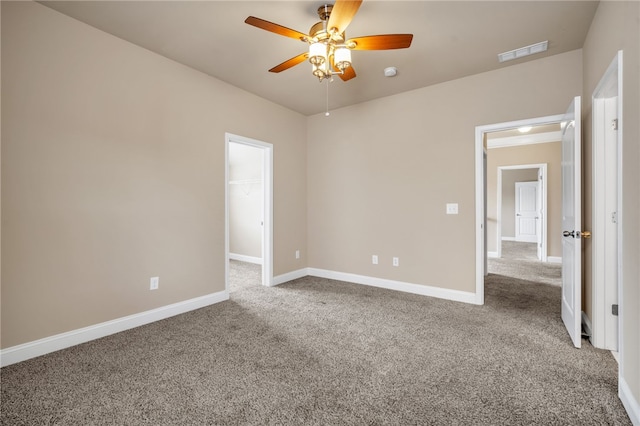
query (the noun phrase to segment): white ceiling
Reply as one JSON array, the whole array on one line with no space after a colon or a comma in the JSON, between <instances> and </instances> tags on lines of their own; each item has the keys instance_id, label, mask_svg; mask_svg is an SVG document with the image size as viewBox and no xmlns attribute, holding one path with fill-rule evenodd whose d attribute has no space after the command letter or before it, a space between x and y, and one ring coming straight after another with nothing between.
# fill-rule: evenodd
<instances>
[{"instance_id":1,"label":"white ceiling","mask_svg":"<svg viewBox=\"0 0 640 426\"><path fill-rule=\"evenodd\" d=\"M530 135L543 133L556 132L561 132L561 126L559 122L554 124L549 124L545 125L533 126L528 132L522 133L515 129L501 131L491 132L487 133L487 139L494 139L512 137L516 137L526 135Z\"/></svg>"},{"instance_id":2,"label":"white ceiling","mask_svg":"<svg viewBox=\"0 0 640 426\"><path fill-rule=\"evenodd\" d=\"M501 148L534 144L554 142L559 143L562 139L561 124L559 123L545 125L533 126L529 131L522 133L517 129L492 132L486 134L486 145L488 149L497 148Z\"/></svg>"},{"instance_id":3,"label":"white ceiling","mask_svg":"<svg viewBox=\"0 0 640 426\"><path fill-rule=\"evenodd\" d=\"M330 105L332 109L402 92L581 48L598 3L592 1L388 1L365 0L347 30L347 37L382 34L405 33L415 34L410 49L387 51L353 51L352 59L358 77L345 83L338 78L330 85ZM269 73L268 69L307 50L305 43L247 25L243 21L251 15L306 33L318 19L316 9L325 2L319 1L43 1L45 5L93 26L305 115L310 115L324 111L326 86L311 75L311 65L305 62L279 74ZM496 54L549 39L548 52L500 64ZM383 69L389 66L398 67L398 75L392 79L383 77Z\"/></svg>"}]
</instances>

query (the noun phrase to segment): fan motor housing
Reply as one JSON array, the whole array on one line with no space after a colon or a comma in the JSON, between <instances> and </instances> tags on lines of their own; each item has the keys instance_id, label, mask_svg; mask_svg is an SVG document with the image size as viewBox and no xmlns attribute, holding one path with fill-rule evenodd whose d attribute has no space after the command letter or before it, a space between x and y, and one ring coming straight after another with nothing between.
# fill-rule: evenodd
<instances>
[{"instance_id":1,"label":"fan motor housing","mask_svg":"<svg viewBox=\"0 0 640 426\"><path fill-rule=\"evenodd\" d=\"M319 17L322 21L326 21L328 20L330 15L333 8L333 5L327 4L320 6L317 11Z\"/></svg>"},{"instance_id":2,"label":"fan motor housing","mask_svg":"<svg viewBox=\"0 0 640 426\"><path fill-rule=\"evenodd\" d=\"M344 42L345 38L345 33L339 34L335 34L331 35L327 32L326 25L326 21L322 21L317 23L312 26L309 32L310 37L315 40L320 41L326 40L330 38L334 40L335 42L340 43Z\"/></svg>"},{"instance_id":3,"label":"fan motor housing","mask_svg":"<svg viewBox=\"0 0 640 426\"><path fill-rule=\"evenodd\" d=\"M324 40L324 39L328 38L328 34L326 30L326 21L320 21L322 22L318 22L312 26L309 32L309 35L313 38L320 40Z\"/></svg>"}]
</instances>

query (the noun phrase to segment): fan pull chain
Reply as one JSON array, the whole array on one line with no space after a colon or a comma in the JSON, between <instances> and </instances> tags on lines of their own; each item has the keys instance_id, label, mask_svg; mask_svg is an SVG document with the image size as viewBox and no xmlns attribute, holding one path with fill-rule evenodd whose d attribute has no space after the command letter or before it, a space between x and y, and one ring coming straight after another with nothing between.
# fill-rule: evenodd
<instances>
[{"instance_id":1,"label":"fan pull chain","mask_svg":"<svg viewBox=\"0 0 640 426\"><path fill-rule=\"evenodd\" d=\"M329 85L330 81L331 80L327 79L326 88L326 109L325 116L327 116L327 118L330 114L329 109Z\"/></svg>"}]
</instances>

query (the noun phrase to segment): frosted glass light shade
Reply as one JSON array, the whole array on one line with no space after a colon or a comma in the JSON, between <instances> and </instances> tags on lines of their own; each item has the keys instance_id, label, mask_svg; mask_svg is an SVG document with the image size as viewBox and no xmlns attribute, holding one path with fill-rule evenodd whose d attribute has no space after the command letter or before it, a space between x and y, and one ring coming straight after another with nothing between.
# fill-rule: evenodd
<instances>
[{"instance_id":1,"label":"frosted glass light shade","mask_svg":"<svg viewBox=\"0 0 640 426\"><path fill-rule=\"evenodd\" d=\"M336 49L334 54L334 58L335 66L342 71L350 66L351 66L351 51L347 48L342 47Z\"/></svg>"},{"instance_id":2,"label":"frosted glass light shade","mask_svg":"<svg viewBox=\"0 0 640 426\"><path fill-rule=\"evenodd\" d=\"M327 49L325 44L318 42L310 45L309 50L309 60L311 64L316 65L320 65L326 62L327 56Z\"/></svg>"}]
</instances>

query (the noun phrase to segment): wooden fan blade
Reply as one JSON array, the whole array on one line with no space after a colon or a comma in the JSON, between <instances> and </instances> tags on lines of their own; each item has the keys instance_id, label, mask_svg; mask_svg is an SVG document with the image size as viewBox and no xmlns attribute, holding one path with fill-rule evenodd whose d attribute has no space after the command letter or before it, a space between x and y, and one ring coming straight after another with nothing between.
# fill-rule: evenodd
<instances>
[{"instance_id":1,"label":"wooden fan blade","mask_svg":"<svg viewBox=\"0 0 640 426\"><path fill-rule=\"evenodd\" d=\"M360 37L349 39L346 43L352 50L384 50L408 48L411 44L413 36L412 34L388 34L386 35L377 35ZM350 47L352 43L356 43L354 47Z\"/></svg>"},{"instance_id":2,"label":"wooden fan blade","mask_svg":"<svg viewBox=\"0 0 640 426\"><path fill-rule=\"evenodd\" d=\"M300 63L305 61L309 56L308 52L305 52L296 56L276 66L269 70L269 72L278 73L282 71L286 70Z\"/></svg>"},{"instance_id":3,"label":"wooden fan blade","mask_svg":"<svg viewBox=\"0 0 640 426\"><path fill-rule=\"evenodd\" d=\"M340 78L344 81L347 81L351 79L356 77L356 73L352 65L351 67L346 68L342 74L338 74Z\"/></svg>"},{"instance_id":4,"label":"wooden fan blade","mask_svg":"<svg viewBox=\"0 0 640 426\"><path fill-rule=\"evenodd\" d=\"M255 17L249 16L244 22L255 27L262 29L281 35L305 41L309 38L307 35L295 30Z\"/></svg>"},{"instance_id":5,"label":"wooden fan blade","mask_svg":"<svg viewBox=\"0 0 640 426\"><path fill-rule=\"evenodd\" d=\"M336 0L331 11L327 25L327 28L330 33L334 31L340 34L343 33L352 20L359 8L363 0L352 1L354 0Z\"/></svg>"}]
</instances>

